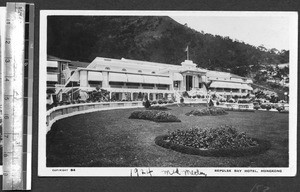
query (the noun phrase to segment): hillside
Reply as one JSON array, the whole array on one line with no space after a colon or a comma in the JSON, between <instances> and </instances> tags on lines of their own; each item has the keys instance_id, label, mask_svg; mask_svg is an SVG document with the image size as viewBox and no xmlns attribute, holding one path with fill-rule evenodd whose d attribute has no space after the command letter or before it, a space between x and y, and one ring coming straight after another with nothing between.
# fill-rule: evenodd
<instances>
[{"instance_id":1,"label":"hillside","mask_svg":"<svg viewBox=\"0 0 300 192\"><path fill-rule=\"evenodd\" d=\"M262 46L258 47L253 46L240 41L236 41L226 37L216 36L196 31L184 25L180 24L168 17L122 16L99 16L95 17L77 16L50 16L48 19L48 54L66 59L90 62L97 56L113 58L123 58L166 63L179 64L186 59L186 55L185 48L189 45L190 58L201 67L216 70L228 71L243 76L247 76L259 69L261 64L289 63L288 54L290 52L285 50L279 51L275 49L268 50Z\"/></svg>"}]
</instances>

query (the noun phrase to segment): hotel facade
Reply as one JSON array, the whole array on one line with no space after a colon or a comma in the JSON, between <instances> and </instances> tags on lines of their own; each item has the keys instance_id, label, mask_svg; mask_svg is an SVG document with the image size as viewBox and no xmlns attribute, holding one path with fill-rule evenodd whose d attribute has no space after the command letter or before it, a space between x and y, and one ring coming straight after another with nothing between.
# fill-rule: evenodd
<instances>
[{"instance_id":1,"label":"hotel facade","mask_svg":"<svg viewBox=\"0 0 300 192\"><path fill-rule=\"evenodd\" d=\"M58 96L58 98L62 98L62 94L79 93L90 92L100 88L108 91L111 98L118 101L134 101L146 96L150 100L158 100L162 99L167 100L173 99L179 101L183 94L187 94L192 97L209 95L214 94L221 98L226 98L234 96L242 96L251 95L253 90L251 86L252 80L247 78L241 77L230 73L207 70L199 67L190 60L186 60L179 65L166 64L162 63L150 62L126 59L114 59L97 57L86 67L82 67L72 68L72 71L64 62L64 69L61 74L57 74L57 83L55 92ZM53 63L53 59L46 64ZM59 80L59 77L63 78L63 81ZM65 82L63 85L58 82Z\"/></svg>"}]
</instances>

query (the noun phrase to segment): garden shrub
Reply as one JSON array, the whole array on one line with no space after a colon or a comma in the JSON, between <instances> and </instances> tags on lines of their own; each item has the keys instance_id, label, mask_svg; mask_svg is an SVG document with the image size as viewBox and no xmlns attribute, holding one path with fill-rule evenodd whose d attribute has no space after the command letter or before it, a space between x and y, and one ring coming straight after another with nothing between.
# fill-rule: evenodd
<instances>
[{"instance_id":1,"label":"garden shrub","mask_svg":"<svg viewBox=\"0 0 300 192\"><path fill-rule=\"evenodd\" d=\"M151 104L157 104L157 103L156 99L154 102L153 100Z\"/></svg>"},{"instance_id":2,"label":"garden shrub","mask_svg":"<svg viewBox=\"0 0 300 192\"><path fill-rule=\"evenodd\" d=\"M260 153L270 148L270 142L258 139L252 138L248 136L243 132L239 133L236 129L231 126L226 125L215 128L208 128L202 129L197 127L192 129L186 130L179 130L175 131L163 136L159 136L155 139L155 143L163 147L172 149L176 151L189 154L209 156L243 156L255 154Z\"/></svg>"},{"instance_id":3,"label":"garden shrub","mask_svg":"<svg viewBox=\"0 0 300 192\"><path fill-rule=\"evenodd\" d=\"M276 108L278 112L280 112L284 110L284 108L280 106L281 107L278 107Z\"/></svg>"},{"instance_id":4,"label":"garden shrub","mask_svg":"<svg viewBox=\"0 0 300 192\"><path fill-rule=\"evenodd\" d=\"M239 100L238 103L250 103L246 100Z\"/></svg>"},{"instance_id":5,"label":"garden shrub","mask_svg":"<svg viewBox=\"0 0 300 192\"><path fill-rule=\"evenodd\" d=\"M180 99L180 103L184 103L184 98L181 97Z\"/></svg>"},{"instance_id":6,"label":"garden shrub","mask_svg":"<svg viewBox=\"0 0 300 192\"><path fill-rule=\"evenodd\" d=\"M257 110L261 107L257 105L253 107L256 111Z\"/></svg>"},{"instance_id":7,"label":"garden shrub","mask_svg":"<svg viewBox=\"0 0 300 192\"><path fill-rule=\"evenodd\" d=\"M162 100L158 100L157 104L158 103L159 104L163 104L163 101Z\"/></svg>"},{"instance_id":8,"label":"garden shrub","mask_svg":"<svg viewBox=\"0 0 300 192\"><path fill-rule=\"evenodd\" d=\"M183 97L190 97L187 91L184 91L182 94Z\"/></svg>"},{"instance_id":9,"label":"garden shrub","mask_svg":"<svg viewBox=\"0 0 300 192\"><path fill-rule=\"evenodd\" d=\"M146 108L150 108L151 106L150 102L148 101L150 100L145 100L147 101L143 102L144 107Z\"/></svg>"},{"instance_id":10,"label":"garden shrub","mask_svg":"<svg viewBox=\"0 0 300 192\"><path fill-rule=\"evenodd\" d=\"M177 117L167 112L158 110L146 110L144 111L136 111L132 112L130 116L128 117L131 119L142 119L149 120L157 122L181 122Z\"/></svg>"},{"instance_id":11,"label":"garden shrub","mask_svg":"<svg viewBox=\"0 0 300 192\"><path fill-rule=\"evenodd\" d=\"M289 113L289 110L280 110L282 111L278 111L281 113Z\"/></svg>"},{"instance_id":12,"label":"garden shrub","mask_svg":"<svg viewBox=\"0 0 300 192\"><path fill-rule=\"evenodd\" d=\"M268 111L272 108L271 105L266 105L266 108Z\"/></svg>"},{"instance_id":13,"label":"garden shrub","mask_svg":"<svg viewBox=\"0 0 300 192\"><path fill-rule=\"evenodd\" d=\"M174 101L173 100L169 100L168 103L174 103Z\"/></svg>"},{"instance_id":14,"label":"garden shrub","mask_svg":"<svg viewBox=\"0 0 300 192\"><path fill-rule=\"evenodd\" d=\"M191 111L185 114L188 116L199 116L212 115L216 116L214 115L223 115L228 114L225 110L221 108L212 107L209 107L201 109L196 109Z\"/></svg>"}]
</instances>

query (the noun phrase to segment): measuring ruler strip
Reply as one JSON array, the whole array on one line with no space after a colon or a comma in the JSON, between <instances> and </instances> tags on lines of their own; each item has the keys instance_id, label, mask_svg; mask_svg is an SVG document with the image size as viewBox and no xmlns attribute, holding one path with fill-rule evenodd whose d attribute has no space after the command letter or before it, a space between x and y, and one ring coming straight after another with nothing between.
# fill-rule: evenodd
<instances>
[{"instance_id":1,"label":"measuring ruler strip","mask_svg":"<svg viewBox=\"0 0 300 192\"><path fill-rule=\"evenodd\" d=\"M31 188L31 143L32 121L32 98L33 58L33 36L28 35L33 32L33 14L29 13L33 10L33 4L27 5L24 3L7 3L6 26L4 60L4 91L3 120L4 145L3 150L3 190L27 190Z\"/></svg>"}]
</instances>

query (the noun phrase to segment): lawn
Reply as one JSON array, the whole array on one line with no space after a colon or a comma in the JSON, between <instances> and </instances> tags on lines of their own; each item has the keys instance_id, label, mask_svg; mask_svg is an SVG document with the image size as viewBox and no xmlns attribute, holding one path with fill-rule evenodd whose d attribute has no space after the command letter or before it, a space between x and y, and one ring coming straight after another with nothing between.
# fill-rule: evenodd
<instances>
[{"instance_id":1,"label":"lawn","mask_svg":"<svg viewBox=\"0 0 300 192\"><path fill-rule=\"evenodd\" d=\"M228 111L228 115L216 116L187 116L184 114L196 108L187 106L183 107L172 106L168 112L177 116L182 122L168 123L158 123L145 120L129 119L130 113L137 109L122 109L96 112L87 114L74 116L60 120L53 124L52 128L47 135L47 166L50 167L156 167L288 167L288 114L264 111L246 112L238 112ZM157 146L154 142L155 137L179 129L188 129L195 126L202 127L215 127L226 124L235 126L240 131L246 132L246 134L252 137L269 140L272 146L269 150L262 154L244 157L207 157L184 154Z\"/></svg>"}]
</instances>

